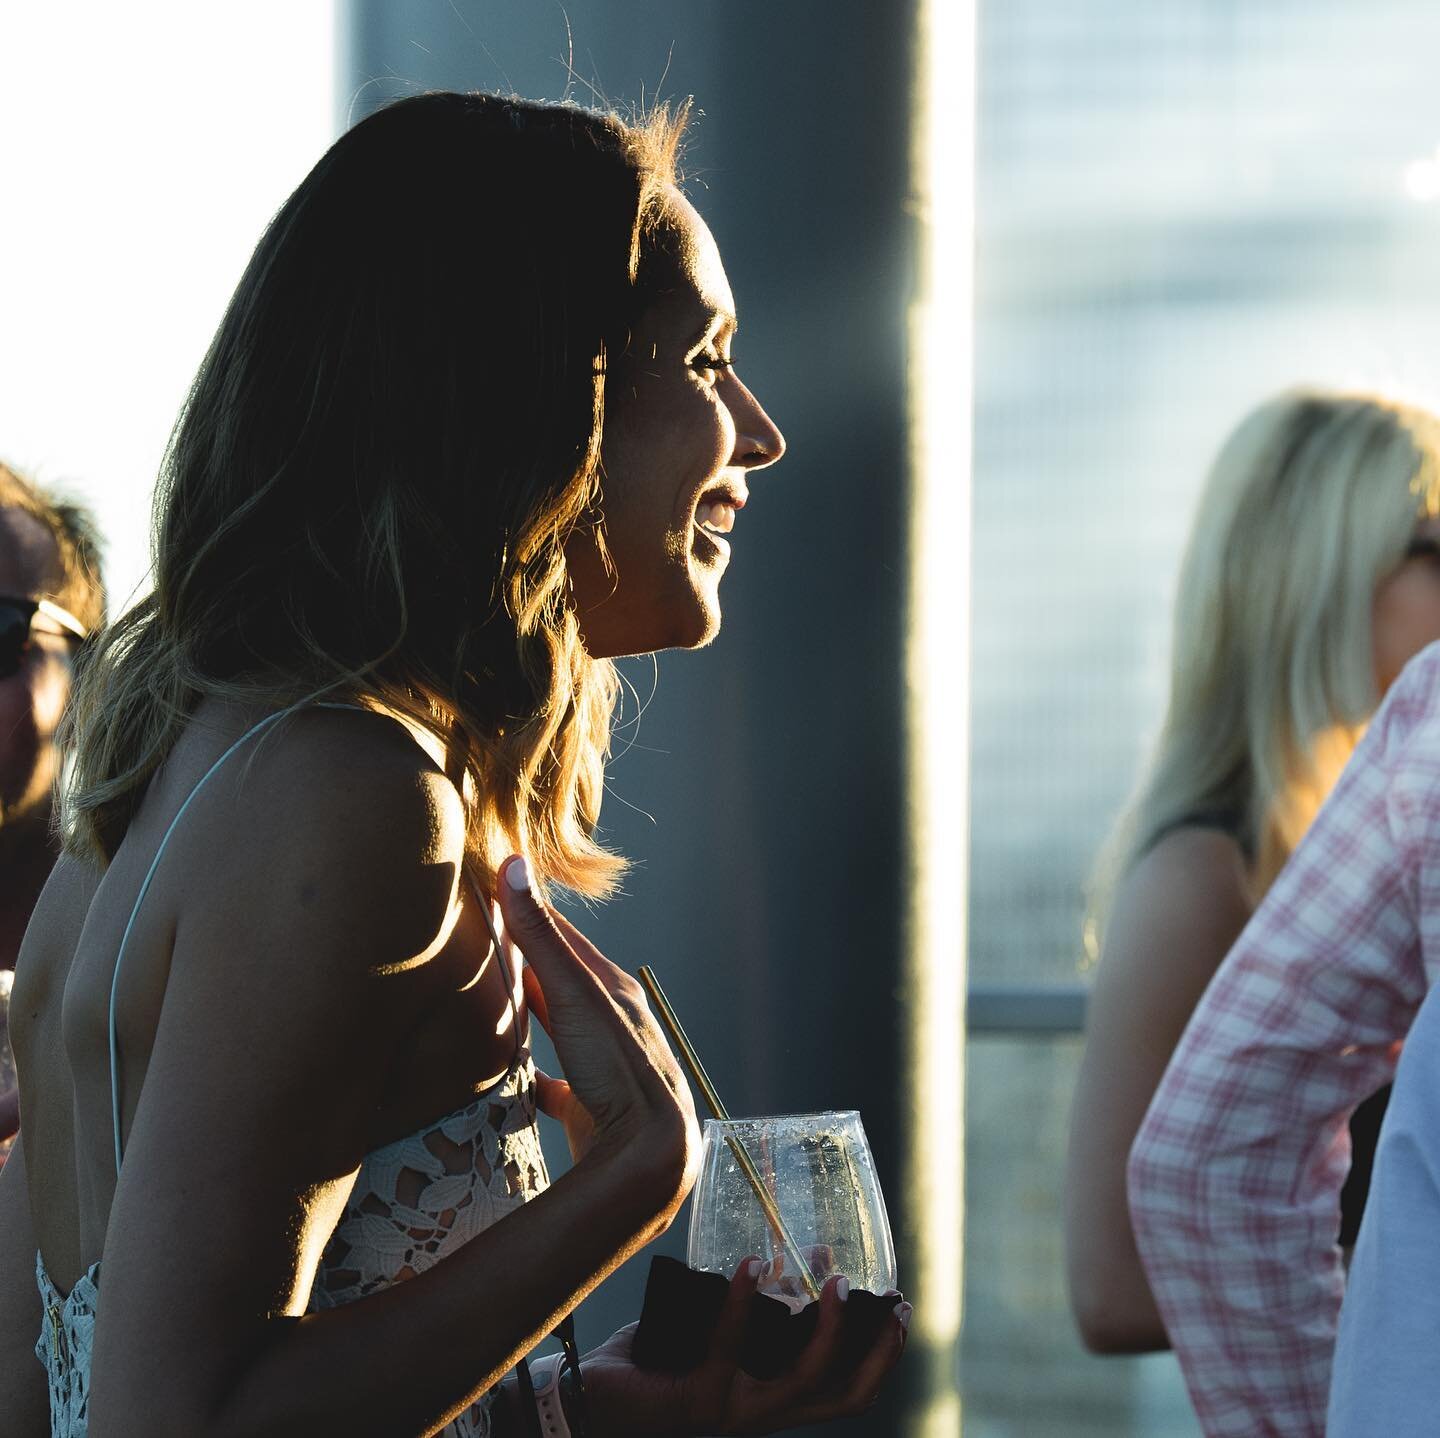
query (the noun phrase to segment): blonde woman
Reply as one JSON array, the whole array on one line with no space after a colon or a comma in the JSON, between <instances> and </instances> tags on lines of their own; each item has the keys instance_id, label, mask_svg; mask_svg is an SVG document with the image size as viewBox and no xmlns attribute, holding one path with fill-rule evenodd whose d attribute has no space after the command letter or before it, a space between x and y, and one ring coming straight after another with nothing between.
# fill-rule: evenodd
<instances>
[{"instance_id":1,"label":"blonde woman","mask_svg":"<svg viewBox=\"0 0 1440 1438\"><path fill-rule=\"evenodd\" d=\"M1132 1238L1126 1195L1126 1158L1151 1099L1198 998L1328 794L1382 695L1414 653L1440 637L1440 419L1425 410L1375 395L1299 390L1274 398L1247 417L1222 447L1203 492L1178 583L1169 707L1147 776L1098 864L1090 933L1100 956L1074 1107L1065 1188L1067 1267L1072 1308L1086 1345L1099 1352L1141 1352L1169 1346Z\"/></svg>"},{"instance_id":2,"label":"blonde woman","mask_svg":"<svg viewBox=\"0 0 1440 1438\"><path fill-rule=\"evenodd\" d=\"M609 1435L761 1433L861 1410L904 1346L904 1306L861 1364L835 1373L845 1282L825 1285L814 1339L791 1371L762 1384L738 1369L739 1338L760 1265L741 1264L707 1360L679 1379L635 1367L626 1330L560 1375L502 1377L605 1276L671 1222L692 1181L697 1152L688 1088L636 985L544 902L549 885L601 895L623 866L594 839L619 654L704 645L718 630L727 538L753 479L784 452L781 435L734 369L735 305L713 237L674 183L682 116L629 125L608 114L482 95L433 94L395 103L340 138L281 209L243 275L178 423L157 500L154 594L111 626L80 670L72 708L75 794L66 848L21 949L13 1005L24 1129L0 1180L0 1413L7 1438L242 1438L243 1434L474 1438L497 1432ZM537 1138L537 1108L564 1125L576 1162L550 1185ZM531 1013L550 1030L564 1075L537 1074L527 1044Z\"/></svg>"}]
</instances>

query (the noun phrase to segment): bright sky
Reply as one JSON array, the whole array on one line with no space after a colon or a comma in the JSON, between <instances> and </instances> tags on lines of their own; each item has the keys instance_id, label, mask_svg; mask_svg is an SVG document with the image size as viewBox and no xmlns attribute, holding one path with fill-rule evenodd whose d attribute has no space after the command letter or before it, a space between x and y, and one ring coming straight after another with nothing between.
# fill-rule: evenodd
<instances>
[{"instance_id":1,"label":"bright sky","mask_svg":"<svg viewBox=\"0 0 1440 1438\"><path fill-rule=\"evenodd\" d=\"M150 0L141 6L71 0L63 4L11 3L0 12L0 458L94 505L108 539L107 578L117 607L143 580L148 563L149 500L159 459L181 401L236 282L266 222L334 137L335 5L329 0Z\"/></svg>"}]
</instances>

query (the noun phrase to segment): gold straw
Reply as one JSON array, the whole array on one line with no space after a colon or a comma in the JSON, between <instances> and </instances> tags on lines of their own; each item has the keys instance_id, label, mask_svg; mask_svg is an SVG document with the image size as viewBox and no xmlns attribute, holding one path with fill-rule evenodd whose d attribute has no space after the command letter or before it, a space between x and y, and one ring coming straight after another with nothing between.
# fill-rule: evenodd
<instances>
[{"instance_id":1,"label":"gold straw","mask_svg":"<svg viewBox=\"0 0 1440 1438\"><path fill-rule=\"evenodd\" d=\"M730 1117L706 1071L652 970L647 966L640 966L638 976L655 1006L691 1077L715 1119L728 1122ZM727 1134L726 1140L737 1162L751 1185L773 1231L790 1258L811 1299L819 1300L820 1292L796 1241L786 1225L773 1196L743 1145L733 1135Z\"/></svg>"}]
</instances>

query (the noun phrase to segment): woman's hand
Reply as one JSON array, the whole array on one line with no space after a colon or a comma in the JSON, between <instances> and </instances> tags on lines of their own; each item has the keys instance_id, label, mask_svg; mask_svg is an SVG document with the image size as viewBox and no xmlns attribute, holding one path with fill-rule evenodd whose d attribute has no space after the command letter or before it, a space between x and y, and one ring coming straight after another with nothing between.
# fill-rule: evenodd
<instances>
[{"instance_id":1,"label":"woman's hand","mask_svg":"<svg viewBox=\"0 0 1440 1438\"><path fill-rule=\"evenodd\" d=\"M902 1301L865 1358L851 1370L837 1366L845 1307L838 1278L830 1281L822 1291L816 1332L792 1368L772 1380L758 1380L739 1368L748 1308L760 1277L760 1260L751 1259L736 1272L706 1360L694 1370L679 1376L636 1367L630 1357L636 1325L629 1325L581 1360L592 1432L599 1438L686 1438L699 1434L727 1435L762 1434L858 1414L869 1408L904 1349L911 1307Z\"/></svg>"},{"instance_id":2,"label":"woman's hand","mask_svg":"<svg viewBox=\"0 0 1440 1438\"><path fill-rule=\"evenodd\" d=\"M605 958L575 927L534 895L526 861L511 857L502 867L498 890L507 930L527 959L525 981L529 1005L555 1046L565 1077L538 1076L538 1099L543 1112L563 1123L576 1161L594 1152L628 1151L628 1163L673 1165L676 1208L693 1184L699 1151L698 1132L688 1084L648 1006L643 989L636 980Z\"/></svg>"}]
</instances>

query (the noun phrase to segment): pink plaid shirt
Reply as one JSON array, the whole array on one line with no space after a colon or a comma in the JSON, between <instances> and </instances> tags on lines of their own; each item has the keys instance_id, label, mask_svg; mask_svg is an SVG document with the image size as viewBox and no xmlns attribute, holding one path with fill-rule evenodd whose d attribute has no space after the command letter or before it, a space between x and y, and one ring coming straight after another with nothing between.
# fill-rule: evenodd
<instances>
[{"instance_id":1,"label":"pink plaid shirt","mask_svg":"<svg viewBox=\"0 0 1440 1438\"><path fill-rule=\"evenodd\" d=\"M1437 643L1415 658L1392 688L1328 801L1212 981L1181 1039L1131 1151L1127 1180L1134 1233L1152 1288L1207 1436L1322 1435L1343 1277L1336 1241L1339 1193L1348 1169L1350 1111L1393 1075L1396 1047L1440 969L1440 648Z\"/></svg>"}]
</instances>

